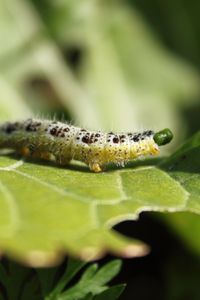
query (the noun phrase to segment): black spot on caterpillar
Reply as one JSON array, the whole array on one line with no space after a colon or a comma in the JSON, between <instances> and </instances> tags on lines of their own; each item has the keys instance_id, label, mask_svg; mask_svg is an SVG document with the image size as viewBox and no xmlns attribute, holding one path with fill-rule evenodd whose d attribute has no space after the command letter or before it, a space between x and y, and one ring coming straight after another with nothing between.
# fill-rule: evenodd
<instances>
[{"instance_id":1,"label":"black spot on caterpillar","mask_svg":"<svg viewBox=\"0 0 200 300\"><path fill-rule=\"evenodd\" d=\"M115 133L111 132L107 133L101 132L94 132L64 123L46 120L29 119L19 122L8 122L0 125L0 148L12 148L24 155L37 157L49 160L53 158L60 164L67 164L73 159L86 163L93 172L100 172L106 164L111 162L119 165L123 165L127 162L140 156L149 155L155 155L159 153L159 146L169 143L174 136L169 129L165 129L159 132L155 133L151 130L138 133Z\"/></svg>"}]
</instances>

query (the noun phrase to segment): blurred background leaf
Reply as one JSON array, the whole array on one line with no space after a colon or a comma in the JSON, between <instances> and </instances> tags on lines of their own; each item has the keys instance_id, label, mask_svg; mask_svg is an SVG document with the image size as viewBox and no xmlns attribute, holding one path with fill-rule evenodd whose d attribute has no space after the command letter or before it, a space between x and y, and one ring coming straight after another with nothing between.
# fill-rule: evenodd
<instances>
[{"instance_id":1,"label":"blurred background leaf","mask_svg":"<svg viewBox=\"0 0 200 300\"><path fill-rule=\"evenodd\" d=\"M3 1L1 13L3 25L1 26L2 38L5 42L1 52L1 69L5 78L13 83L36 113L43 111L44 114L56 112L58 116L61 112L65 116L89 127L122 130L132 130L142 126L158 129L170 125L176 134L176 144L183 138L186 127L180 113L180 108L191 106L199 93L199 74L193 67L165 49L159 40L137 11L120 1L47 1L43 0L30 2L21 0Z\"/></svg>"}]
</instances>

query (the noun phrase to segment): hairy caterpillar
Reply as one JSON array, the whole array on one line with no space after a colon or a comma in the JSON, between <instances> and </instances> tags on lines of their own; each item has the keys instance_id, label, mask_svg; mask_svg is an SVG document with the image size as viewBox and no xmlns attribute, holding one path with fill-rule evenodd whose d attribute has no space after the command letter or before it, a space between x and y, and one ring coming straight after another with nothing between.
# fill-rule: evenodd
<instances>
[{"instance_id":1,"label":"hairy caterpillar","mask_svg":"<svg viewBox=\"0 0 200 300\"><path fill-rule=\"evenodd\" d=\"M0 125L0 148L10 148L14 149L25 156L32 156L50 160L54 159L58 163L63 165L67 164L73 159L86 163L93 172L100 172L106 164L112 162L123 166L128 161L147 154L155 155L159 153L159 146L169 143L173 137L172 133L169 129L165 129L156 133L151 130L148 130L141 133L124 133L116 134L111 132L107 133L89 131L85 129L72 126L68 124L55 121L31 119L19 122L8 122Z\"/></svg>"}]
</instances>

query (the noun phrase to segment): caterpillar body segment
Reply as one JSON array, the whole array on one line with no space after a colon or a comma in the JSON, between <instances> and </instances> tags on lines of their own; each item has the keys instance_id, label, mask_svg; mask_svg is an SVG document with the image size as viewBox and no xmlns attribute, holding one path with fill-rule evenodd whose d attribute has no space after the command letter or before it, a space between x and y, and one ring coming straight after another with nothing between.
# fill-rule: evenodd
<instances>
[{"instance_id":1,"label":"caterpillar body segment","mask_svg":"<svg viewBox=\"0 0 200 300\"><path fill-rule=\"evenodd\" d=\"M138 157L148 155L155 155L159 153L159 146L170 142L173 136L169 129L165 129L159 132L155 133L150 129L140 133L106 133L98 131L90 131L83 128L72 126L68 124L55 121L31 119L19 122L8 122L0 125L0 148L10 148L15 150L25 156L30 156L48 160L55 160L59 164L66 165L73 159L86 163L92 172L101 172L106 164L111 163L115 163L122 166L129 161Z\"/></svg>"}]
</instances>

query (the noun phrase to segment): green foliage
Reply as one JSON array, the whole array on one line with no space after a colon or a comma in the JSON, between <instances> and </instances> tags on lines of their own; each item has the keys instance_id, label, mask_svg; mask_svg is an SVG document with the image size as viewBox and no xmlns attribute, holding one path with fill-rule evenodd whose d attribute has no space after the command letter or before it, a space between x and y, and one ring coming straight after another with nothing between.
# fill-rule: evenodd
<instances>
[{"instance_id":1,"label":"green foliage","mask_svg":"<svg viewBox=\"0 0 200 300\"><path fill-rule=\"evenodd\" d=\"M64 271L60 268L42 269L29 269L5 260L0 264L0 281L3 288L3 294L0 293L0 297L6 297L6 299L11 300L15 299L22 300L32 299L37 300L84 300L88 299L95 300L103 300L105 299L114 300L118 298L124 289L125 285L118 285L110 287L107 284L119 273L121 266L121 261L118 260L114 260L99 269L98 264L92 264L85 269L85 263L73 259L69 259ZM80 278L80 270L84 268L84 269ZM110 298L104 298L108 296Z\"/></svg>"},{"instance_id":2,"label":"green foliage","mask_svg":"<svg viewBox=\"0 0 200 300\"><path fill-rule=\"evenodd\" d=\"M132 6L126 5L126 1L106 0L71 0L67 1L41 0L0 0L0 37L2 42L0 49L0 121L27 117L33 114L48 116L55 113L92 129L137 130L141 123L145 127L152 127L157 130L168 127L173 131L175 138L169 146L173 149L182 141L188 128L199 129L199 118L198 107L192 107L199 96L199 73L195 68L199 63L199 46L196 37L199 31L199 1L169 1L127 0ZM87 260L102 256L106 251L122 256L129 257L143 255L148 252L148 246L140 241L126 238L113 230L112 226L123 220L136 220L142 211L153 211L162 212L162 219L172 228L193 251L199 255L200 207L200 168L199 161L200 135L198 132L176 152L166 159L148 160L131 163L124 169L119 170L111 165L106 173L98 174L91 174L87 168L79 164L74 164L65 169L41 162L25 161L13 155L0 156L0 251L13 259L35 266L48 266L59 262L65 253ZM72 296L80 292L84 300L116 300L123 289L121 285L105 289L106 284L98 281L99 272L94 265L89 268L78 283L72 286L71 282L85 263L70 260L64 274L59 278L57 269L32 271L11 263L0 266L0 278L11 300L20 294L22 299L57 299L58 295L65 297L67 285ZM178 295L191 297L188 281L198 287L198 270L190 270L190 281L185 272L191 265L190 261L186 263L184 258L180 263L180 272L176 270L174 261L169 273L171 294L168 299L178 299ZM168 50L163 38L171 47L194 62L193 66ZM184 110L193 112L189 122L180 113ZM90 273L97 279L87 285ZM146 20L135 10L136 4L141 10ZM157 36L150 30L153 24ZM73 60L74 53L79 59ZM166 215L163 212L175 212ZM88 289L91 283L92 289ZM147 20L152 20L151 24Z\"/></svg>"},{"instance_id":3,"label":"green foliage","mask_svg":"<svg viewBox=\"0 0 200 300\"><path fill-rule=\"evenodd\" d=\"M137 219L139 213L143 211L166 211L170 212L185 211L200 212L199 199L199 184L200 176L198 172L200 167L199 162L200 134L198 133L169 158L161 160L157 166L149 165L144 161L142 166L131 164L125 169L111 169L101 174L93 174L84 166L75 164L68 168L62 168L52 165L19 160L11 156L0 156L0 170L1 178L0 182L1 202L0 234L1 248L7 255L35 266L52 264L61 259L60 251L66 251L70 254L86 259L93 259L102 255L105 250L124 256L130 257L144 255L147 251L147 247L141 242L128 239L113 231L110 227L123 220L132 219Z\"/></svg>"}]
</instances>

